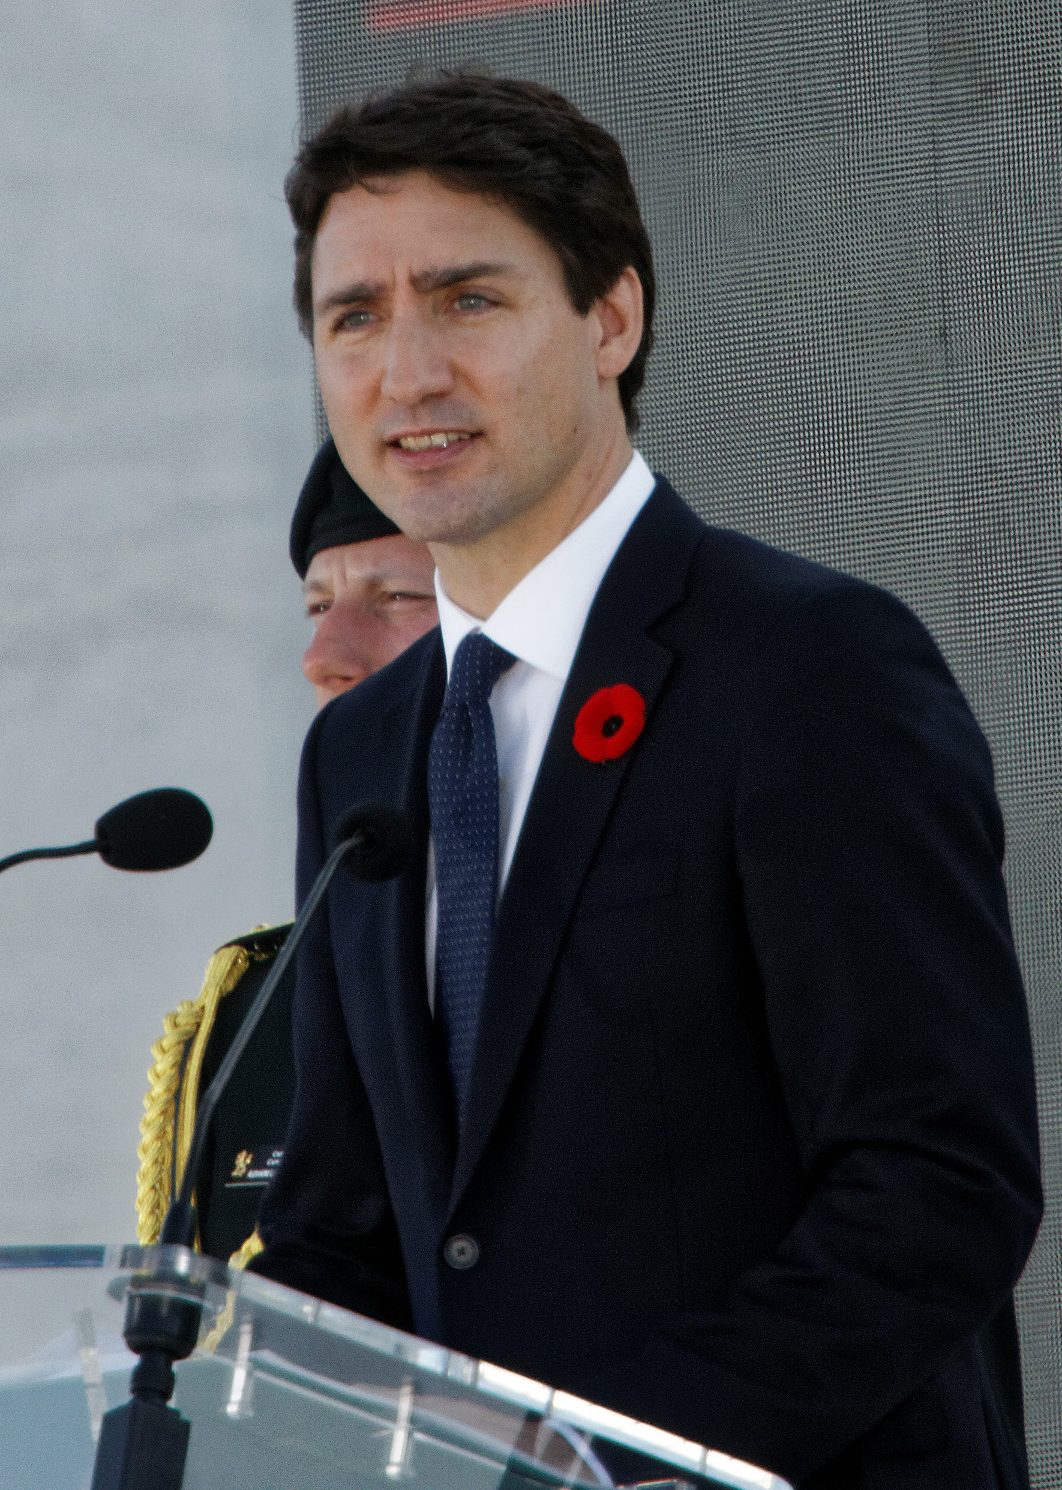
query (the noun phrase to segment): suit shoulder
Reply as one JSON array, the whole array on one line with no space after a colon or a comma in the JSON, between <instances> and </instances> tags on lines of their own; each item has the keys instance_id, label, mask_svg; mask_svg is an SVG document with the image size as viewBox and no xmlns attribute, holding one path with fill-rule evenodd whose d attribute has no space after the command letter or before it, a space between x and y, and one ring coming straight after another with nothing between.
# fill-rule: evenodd
<instances>
[{"instance_id":1,"label":"suit shoulder","mask_svg":"<svg viewBox=\"0 0 1062 1490\"><path fill-rule=\"evenodd\" d=\"M656 500L647 511L647 530L684 531L695 550L690 572L692 596L707 595L722 599L738 616L746 610L762 618L783 614L827 596L879 597L887 604L903 605L888 592L868 582L827 565L771 545L745 533L711 524L701 518L662 476L657 478Z\"/></svg>"},{"instance_id":2,"label":"suit shoulder","mask_svg":"<svg viewBox=\"0 0 1062 1490\"><path fill-rule=\"evenodd\" d=\"M710 573L716 584L728 579L734 590L747 594L760 605L767 603L783 607L794 604L799 605L823 595L851 589L872 590L876 588L868 582L822 563L774 546L738 531L705 524L703 540L698 554L699 564Z\"/></svg>"},{"instance_id":3,"label":"suit shoulder","mask_svg":"<svg viewBox=\"0 0 1062 1490\"><path fill-rule=\"evenodd\" d=\"M857 646L891 633L906 632L931 641L926 627L905 602L887 589L866 580L732 530L706 525L693 566L692 591L712 607L725 606L731 625L746 626L762 640L789 637L817 646L830 639Z\"/></svg>"},{"instance_id":4,"label":"suit shoulder","mask_svg":"<svg viewBox=\"0 0 1062 1490\"><path fill-rule=\"evenodd\" d=\"M927 627L902 600L878 585L736 531L705 523L662 478L658 484L659 500L646 509L645 542L638 543L641 559L652 558L661 533L681 532L687 558L673 542L670 549L685 570L682 599L659 624L658 635L686 655L708 657L749 692L784 680L813 679L826 667L837 676L866 675L915 661L953 684L950 671Z\"/></svg>"}]
</instances>

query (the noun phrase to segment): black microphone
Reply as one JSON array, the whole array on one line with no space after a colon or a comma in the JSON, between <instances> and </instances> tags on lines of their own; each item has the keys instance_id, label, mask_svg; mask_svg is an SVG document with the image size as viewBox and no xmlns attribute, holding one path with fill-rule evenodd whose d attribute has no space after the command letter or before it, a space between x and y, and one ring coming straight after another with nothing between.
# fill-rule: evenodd
<instances>
[{"instance_id":1,"label":"black microphone","mask_svg":"<svg viewBox=\"0 0 1062 1490\"><path fill-rule=\"evenodd\" d=\"M93 839L66 846L25 850L0 860L0 872L22 862L97 853L109 866L130 871L159 871L179 867L196 859L212 841L213 821L207 805L195 794L179 788L167 787L142 792L117 804L96 821Z\"/></svg>"},{"instance_id":2,"label":"black microphone","mask_svg":"<svg viewBox=\"0 0 1062 1490\"><path fill-rule=\"evenodd\" d=\"M333 842L337 847L346 842L345 865L356 879L367 881L383 881L394 877L403 869L411 856L413 845L412 834L407 817L398 810L382 806L354 806L341 815L333 835Z\"/></svg>"}]
</instances>

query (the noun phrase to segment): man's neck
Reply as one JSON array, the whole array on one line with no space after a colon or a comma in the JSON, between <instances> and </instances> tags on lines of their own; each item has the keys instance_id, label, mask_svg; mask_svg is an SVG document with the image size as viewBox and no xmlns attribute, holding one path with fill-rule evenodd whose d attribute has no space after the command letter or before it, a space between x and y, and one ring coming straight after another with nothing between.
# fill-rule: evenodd
<instances>
[{"instance_id":1,"label":"man's neck","mask_svg":"<svg viewBox=\"0 0 1062 1490\"><path fill-rule=\"evenodd\" d=\"M472 543L458 545L428 544L446 593L461 609L481 620L486 619L523 578L588 517L608 495L632 459L633 449L625 432L589 481L562 500L543 499L521 515Z\"/></svg>"}]
</instances>

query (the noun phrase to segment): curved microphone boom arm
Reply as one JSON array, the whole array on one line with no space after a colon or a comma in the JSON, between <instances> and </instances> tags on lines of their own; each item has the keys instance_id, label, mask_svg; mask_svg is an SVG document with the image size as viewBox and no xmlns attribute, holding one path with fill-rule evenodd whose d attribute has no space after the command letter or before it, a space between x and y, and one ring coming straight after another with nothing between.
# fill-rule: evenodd
<instances>
[{"instance_id":1,"label":"curved microphone boom arm","mask_svg":"<svg viewBox=\"0 0 1062 1490\"><path fill-rule=\"evenodd\" d=\"M366 880L388 879L400 871L409 857L412 841L406 818L392 809L371 806L350 808L341 819L336 833L339 839L309 891L289 935L228 1048L199 1105L195 1128L176 1197L169 1207L160 1234L159 1243L194 1247L197 1224L192 1194L209 1127L220 1097L296 952L304 932L339 865L346 859L355 878Z\"/></svg>"},{"instance_id":2,"label":"curved microphone boom arm","mask_svg":"<svg viewBox=\"0 0 1062 1490\"><path fill-rule=\"evenodd\" d=\"M127 1346L139 1357L130 1380L130 1401L104 1415L90 1490L158 1490L162 1484L180 1490L191 1427L169 1404L175 1384L174 1364L193 1353L201 1324L202 1294L164 1260L152 1272L134 1277L130 1284L123 1333ZM161 1245L194 1248L197 1224L192 1195L205 1141L218 1101L266 1008L336 870L344 860L358 880L386 880L400 872L412 853L413 837L406 817L393 809L375 806L349 808L337 825L335 845L309 891L283 947L247 1013L200 1104L179 1190L167 1213L159 1239Z\"/></svg>"},{"instance_id":3,"label":"curved microphone boom arm","mask_svg":"<svg viewBox=\"0 0 1062 1490\"><path fill-rule=\"evenodd\" d=\"M100 846L98 840L92 839L81 843L58 847L30 849L19 852L0 859L0 872L21 863L36 860L69 857L97 852Z\"/></svg>"}]
</instances>

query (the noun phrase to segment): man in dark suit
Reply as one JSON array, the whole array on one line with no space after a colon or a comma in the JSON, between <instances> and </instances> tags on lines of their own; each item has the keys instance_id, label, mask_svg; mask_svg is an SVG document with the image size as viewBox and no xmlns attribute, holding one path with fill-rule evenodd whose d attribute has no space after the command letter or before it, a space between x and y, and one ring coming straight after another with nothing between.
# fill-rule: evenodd
<instances>
[{"instance_id":1,"label":"man in dark suit","mask_svg":"<svg viewBox=\"0 0 1062 1490\"><path fill-rule=\"evenodd\" d=\"M655 291L649 246L619 146L564 100L534 85L461 77L422 81L338 116L304 147L287 184L296 230L296 303L311 339L329 423L347 469L403 531L430 544L442 627L318 718L306 742L300 785L299 885L304 896L347 805L366 796L405 806L417 831L415 861L393 882L360 886L338 874L303 956L294 1019L299 1088L284 1160L263 1208L260 1272L751 1460L816 1490L981 1490L1024 1483L1019 1421L993 1383L991 1333L1013 1338L1010 1299L1040 1218L1036 1131L1026 1016L1000 872L1002 830L987 747L932 641L903 605L879 590L702 523L630 447Z\"/></svg>"}]
</instances>

